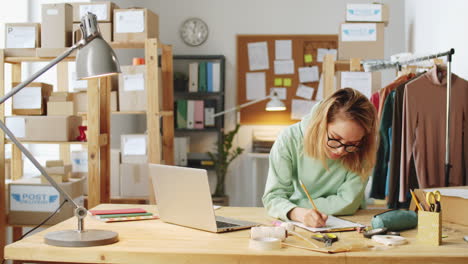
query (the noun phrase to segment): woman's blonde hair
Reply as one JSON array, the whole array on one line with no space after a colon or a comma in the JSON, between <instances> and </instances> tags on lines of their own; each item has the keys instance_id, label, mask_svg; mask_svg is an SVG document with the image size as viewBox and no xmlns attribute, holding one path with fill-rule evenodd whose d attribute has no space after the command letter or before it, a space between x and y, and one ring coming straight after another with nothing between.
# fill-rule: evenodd
<instances>
[{"instance_id":1,"label":"woman's blonde hair","mask_svg":"<svg viewBox=\"0 0 468 264\"><path fill-rule=\"evenodd\" d=\"M365 134L360 144L360 148L357 152L349 153L341 158L341 162L346 169L358 174L364 179L368 177L375 164L377 143L377 131L376 127L377 121L375 108L365 96L356 90L349 88L344 88L338 90L333 94L318 105L316 111L309 124L304 137L304 151L309 156L316 159L321 160L327 169L327 125L339 118L355 121L365 130Z\"/></svg>"}]
</instances>

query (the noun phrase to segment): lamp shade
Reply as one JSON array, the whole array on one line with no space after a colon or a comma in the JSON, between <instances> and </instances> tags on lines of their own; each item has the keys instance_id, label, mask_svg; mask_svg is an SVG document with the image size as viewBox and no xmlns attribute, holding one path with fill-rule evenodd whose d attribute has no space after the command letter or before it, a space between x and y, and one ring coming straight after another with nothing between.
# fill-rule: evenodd
<instances>
[{"instance_id":1,"label":"lamp shade","mask_svg":"<svg viewBox=\"0 0 468 264\"><path fill-rule=\"evenodd\" d=\"M282 111L286 110L286 106L284 104L277 96L273 96L271 100L267 103L266 107L266 111Z\"/></svg>"},{"instance_id":2,"label":"lamp shade","mask_svg":"<svg viewBox=\"0 0 468 264\"><path fill-rule=\"evenodd\" d=\"M104 41L100 36L93 39L84 46L78 50L76 61L76 69L77 79L84 79L95 78L104 76L108 75L112 75L120 73L120 66L117 58L113 50L106 41Z\"/></svg>"}]
</instances>

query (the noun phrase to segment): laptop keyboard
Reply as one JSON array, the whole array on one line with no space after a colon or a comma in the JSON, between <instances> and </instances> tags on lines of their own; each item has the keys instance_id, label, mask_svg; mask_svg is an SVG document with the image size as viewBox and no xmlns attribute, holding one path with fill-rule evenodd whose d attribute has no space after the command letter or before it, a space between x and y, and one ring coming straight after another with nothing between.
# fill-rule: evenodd
<instances>
[{"instance_id":1,"label":"laptop keyboard","mask_svg":"<svg viewBox=\"0 0 468 264\"><path fill-rule=\"evenodd\" d=\"M220 221L216 221L216 224L218 228L236 227L240 226L240 225L229 223Z\"/></svg>"}]
</instances>

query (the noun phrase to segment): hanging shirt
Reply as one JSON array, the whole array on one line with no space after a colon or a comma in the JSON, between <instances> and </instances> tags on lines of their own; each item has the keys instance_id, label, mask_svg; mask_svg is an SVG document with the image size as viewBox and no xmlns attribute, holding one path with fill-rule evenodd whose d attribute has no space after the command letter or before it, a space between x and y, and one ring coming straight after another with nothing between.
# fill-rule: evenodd
<instances>
[{"instance_id":1,"label":"hanging shirt","mask_svg":"<svg viewBox=\"0 0 468 264\"><path fill-rule=\"evenodd\" d=\"M399 77L391 83L385 87L380 90L379 97L380 104L377 113L380 120L381 117L384 104L384 103L388 95L391 91L395 89L401 84L409 80L415 76L413 73L409 73L411 74L406 74Z\"/></svg>"},{"instance_id":2,"label":"hanging shirt","mask_svg":"<svg viewBox=\"0 0 468 264\"><path fill-rule=\"evenodd\" d=\"M390 153L390 145L389 130L391 130L394 99L394 91L392 91L387 97L385 101L380 122L379 134L380 138L379 143L376 162L373 173L372 187L371 188L370 197L377 199L384 199L386 195L385 194L387 178L388 166L389 159Z\"/></svg>"},{"instance_id":3,"label":"hanging shirt","mask_svg":"<svg viewBox=\"0 0 468 264\"><path fill-rule=\"evenodd\" d=\"M370 99L371 102L374 106L377 111L379 108L379 96L380 96L378 91L373 94L372 95Z\"/></svg>"},{"instance_id":4,"label":"hanging shirt","mask_svg":"<svg viewBox=\"0 0 468 264\"><path fill-rule=\"evenodd\" d=\"M268 177L263 198L264 205L270 216L286 221L288 212L295 207L311 208L312 207L306 195L299 184L299 179L303 182L317 207L322 213L333 215L346 215L353 214L360 206L364 200L365 183L358 174L349 171L341 164L340 160L327 160L328 169L325 168L320 160L313 159L304 154L303 143L304 134L318 103L306 117L300 122L285 128L279 135L270 152Z\"/></svg>"},{"instance_id":5,"label":"hanging shirt","mask_svg":"<svg viewBox=\"0 0 468 264\"><path fill-rule=\"evenodd\" d=\"M402 141L401 146L402 150L400 176L400 188L399 201L406 201L409 183L410 163L411 158L414 157L416 173L420 189L445 186L445 164L446 94L446 77L439 81L435 67L416 80L406 85L403 108L402 135ZM450 127L450 164L453 166L450 173L450 186L457 186L466 184L467 180L468 148L468 131L464 131L468 128L468 113L467 109L468 99L468 82L452 73L452 81L450 111L451 116Z\"/></svg>"},{"instance_id":6,"label":"hanging shirt","mask_svg":"<svg viewBox=\"0 0 468 264\"><path fill-rule=\"evenodd\" d=\"M422 74L419 74L414 78L400 85L395 89L393 113L392 116L392 133L391 140L392 144L390 156L389 168L390 172L388 176L388 187L387 202L388 208L402 208L401 204L398 202L399 198L400 174L401 150L401 139L402 133L401 129L402 125L403 98L405 89L407 84L419 78ZM414 160L411 158L410 165L410 179L417 179L416 178L416 173L414 167ZM417 180L412 181L410 180L410 184L415 181L417 185ZM413 188L411 184L409 188ZM408 206L402 206L405 208Z\"/></svg>"}]
</instances>

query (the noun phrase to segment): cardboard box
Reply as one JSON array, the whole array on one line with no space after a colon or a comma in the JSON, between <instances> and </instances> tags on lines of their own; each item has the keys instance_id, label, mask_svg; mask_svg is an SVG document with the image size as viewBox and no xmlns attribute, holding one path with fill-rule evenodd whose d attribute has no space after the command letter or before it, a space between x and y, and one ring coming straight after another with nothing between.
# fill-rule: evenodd
<instances>
[{"instance_id":1,"label":"cardboard box","mask_svg":"<svg viewBox=\"0 0 468 264\"><path fill-rule=\"evenodd\" d=\"M111 91L111 111L114 112L118 111L118 92L116 91Z\"/></svg>"},{"instance_id":2,"label":"cardboard box","mask_svg":"<svg viewBox=\"0 0 468 264\"><path fill-rule=\"evenodd\" d=\"M147 135L143 134L130 134L128 135L121 135L121 151L122 163L147 163Z\"/></svg>"},{"instance_id":3,"label":"cardboard box","mask_svg":"<svg viewBox=\"0 0 468 264\"><path fill-rule=\"evenodd\" d=\"M12 109L12 113L15 115L42 115L46 114L46 103L48 99L51 94L53 89L52 85L44 83L31 83L13 96ZM15 82L11 86L16 87L19 83Z\"/></svg>"},{"instance_id":4,"label":"cardboard box","mask_svg":"<svg viewBox=\"0 0 468 264\"><path fill-rule=\"evenodd\" d=\"M463 198L449 195L455 190L459 190L458 192L460 195L460 191L465 193L465 198L468 191L468 186L459 186L455 187L441 187L435 188L441 192L441 208L442 220L445 222L449 222L464 225L468 225L467 218L468 220L468 210L465 209L468 208L468 199ZM417 188L414 192L420 202L427 208L428 208L425 201L426 191ZM412 200L410 207L410 210L414 210L416 207Z\"/></svg>"},{"instance_id":5,"label":"cardboard box","mask_svg":"<svg viewBox=\"0 0 468 264\"><path fill-rule=\"evenodd\" d=\"M71 156L72 174L72 178L78 178L87 177L88 173L88 155L86 150L76 150L71 152ZM87 190L87 188L84 189Z\"/></svg>"},{"instance_id":6,"label":"cardboard box","mask_svg":"<svg viewBox=\"0 0 468 264\"><path fill-rule=\"evenodd\" d=\"M129 9L114 9L114 42L143 42L149 38L159 38L159 19L158 15L149 10L145 8L133 8Z\"/></svg>"},{"instance_id":7,"label":"cardboard box","mask_svg":"<svg viewBox=\"0 0 468 264\"><path fill-rule=\"evenodd\" d=\"M387 26L389 18L389 12L387 6L382 4L347 4L346 9L346 22L384 22Z\"/></svg>"},{"instance_id":8,"label":"cardboard box","mask_svg":"<svg viewBox=\"0 0 468 264\"><path fill-rule=\"evenodd\" d=\"M51 96L49 98L49 102L72 102L74 94L73 93L63 92L53 92Z\"/></svg>"},{"instance_id":9,"label":"cardboard box","mask_svg":"<svg viewBox=\"0 0 468 264\"><path fill-rule=\"evenodd\" d=\"M112 23L108 23L100 22L98 25L99 29L104 40L110 44L112 41ZM73 24L73 39L72 43L75 44L82 39L81 29L80 28L80 24L75 24L77 23Z\"/></svg>"},{"instance_id":10,"label":"cardboard box","mask_svg":"<svg viewBox=\"0 0 468 264\"><path fill-rule=\"evenodd\" d=\"M63 166L65 165L63 160L47 160L46 163L46 167L58 167Z\"/></svg>"},{"instance_id":11,"label":"cardboard box","mask_svg":"<svg viewBox=\"0 0 468 264\"><path fill-rule=\"evenodd\" d=\"M146 111L146 86L145 82L146 76L146 65L139 65L137 66L121 66L122 73L118 75L119 81L119 108L121 112L130 111Z\"/></svg>"},{"instance_id":12,"label":"cardboard box","mask_svg":"<svg viewBox=\"0 0 468 264\"><path fill-rule=\"evenodd\" d=\"M6 125L14 134L17 138L32 141L75 141L77 136L79 136L78 126L80 126L82 122L82 118L79 116L17 116L13 117L6 117Z\"/></svg>"},{"instance_id":13,"label":"cardboard box","mask_svg":"<svg viewBox=\"0 0 468 264\"><path fill-rule=\"evenodd\" d=\"M10 48L36 48L40 47L40 30L41 28L39 23L5 23L5 48L9 49Z\"/></svg>"},{"instance_id":14,"label":"cardboard box","mask_svg":"<svg viewBox=\"0 0 468 264\"><path fill-rule=\"evenodd\" d=\"M74 103L72 102L48 102L47 105L47 110L48 108L47 115L50 116L70 116L78 114L75 110Z\"/></svg>"},{"instance_id":15,"label":"cardboard box","mask_svg":"<svg viewBox=\"0 0 468 264\"><path fill-rule=\"evenodd\" d=\"M5 57L35 57L37 53L36 52L36 48L9 48L4 50Z\"/></svg>"},{"instance_id":16,"label":"cardboard box","mask_svg":"<svg viewBox=\"0 0 468 264\"><path fill-rule=\"evenodd\" d=\"M381 23L345 23L340 25L338 49L338 60L346 60L351 58L370 59L384 59L384 25Z\"/></svg>"},{"instance_id":17,"label":"cardboard box","mask_svg":"<svg viewBox=\"0 0 468 264\"><path fill-rule=\"evenodd\" d=\"M87 106L88 108L87 99L87 93L85 92L79 92L74 94L73 100L77 113L83 113L87 112Z\"/></svg>"},{"instance_id":18,"label":"cardboard box","mask_svg":"<svg viewBox=\"0 0 468 264\"><path fill-rule=\"evenodd\" d=\"M88 12L90 12L96 15L98 22L113 22L113 10L120 7L114 3L110 1L97 1L95 2L83 2L71 3L73 7L73 23L77 23L81 22L81 18Z\"/></svg>"},{"instance_id":19,"label":"cardboard box","mask_svg":"<svg viewBox=\"0 0 468 264\"><path fill-rule=\"evenodd\" d=\"M120 155L120 150L118 149L111 149L110 152L110 187L110 191L111 197L119 197L121 196L120 191L120 166L121 162Z\"/></svg>"},{"instance_id":20,"label":"cardboard box","mask_svg":"<svg viewBox=\"0 0 468 264\"><path fill-rule=\"evenodd\" d=\"M64 198L52 185L40 184L40 177L25 179L12 182L8 186L8 223L14 225L35 225L40 223L58 208L60 204L64 201ZM78 204L83 205L83 179L73 179L68 182L59 184ZM73 216L74 206L65 205L58 213L47 222L49 224L56 224Z\"/></svg>"},{"instance_id":21,"label":"cardboard box","mask_svg":"<svg viewBox=\"0 0 468 264\"><path fill-rule=\"evenodd\" d=\"M121 197L144 197L149 195L150 188L151 188L149 180L148 169L148 164L133 164L123 163L120 165L121 193Z\"/></svg>"},{"instance_id":22,"label":"cardboard box","mask_svg":"<svg viewBox=\"0 0 468 264\"><path fill-rule=\"evenodd\" d=\"M42 48L57 48L70 47L72 43L73 12L73 8L70 4L63 3L59 4L42 4L42 12L41 45Z\"/></svg>"},{"instance_id":23,"label":"cardboard box","mask_svg":"<svg viewBox=\"0 0 468 264\"><path fill-rule=\"evenodd\" d=\"M367 83L366 85L360 85L360 81L364 81L365 83L365 80L357 80L353 82L360 86L358 87L352 87L349 85L346 86L360 91L362 93L370 98L370 97L373 93L378 91L382 88L381 81L381 72L356 72L358 76L361 75L365 76L366 78L370 76L371 82L371 88L370 95L366 93L370 91L364 90L361 88L366 87L367 87ZM347 87L342 87L342 73L344 72L338 71L336 73L336 89L345 88Z\"/></svg>"},{"instance_id":24,"label":"cardboard box","mask_svg":"<svg viewBox=\"0 0 468 264\"><path fill-rule=\"evenodd\" d=\"M53 174L49 174L49 175L56 183L60 183L67 182L64 179L63 175ZM40 180L41 185L42 184L49 184L50 186L50 182L42 175L40 177L41 182Z\"/></svg>"}]
</instances>

